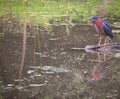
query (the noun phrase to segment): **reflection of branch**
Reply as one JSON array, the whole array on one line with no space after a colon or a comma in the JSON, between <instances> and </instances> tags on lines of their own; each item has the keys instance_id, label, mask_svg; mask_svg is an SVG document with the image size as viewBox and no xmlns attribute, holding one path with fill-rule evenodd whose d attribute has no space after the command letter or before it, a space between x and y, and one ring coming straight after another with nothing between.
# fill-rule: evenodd
<instances>
[{"instance_id":1,"label":"reflection of branch","mask_svg":"<svg viewBox=\"0 0 120 99\"><path fill-rule=\"evenodd\" d=\"M22 52L22 56L20 68L19 75L19 88L21 85L21 81L22 73L24 65L25 57L26 49L25 51L26 47L26 38L27 30L26 32L27 22L28 24L27 18L24 23L23 30L23 41ZM20 92L19 95L20 96ZM20 98L21 97L19 97L19 98Z\"/></svg>"},{"instance_id":2,"label":"reflection of branch","mask_svg":"<svg viewBox=\"0 0 120 99\"><path fill-rule=\"evenodd\" d=\"M21 65L20 65L19 78L20 78L22 70L24 65L25 56L26 50L25 52L26 44L26 35L27 33L26 32L27 20L25 20L23 30L24 28L23 35L23 41L22 54Z\"/></svg>"}]
</instances>

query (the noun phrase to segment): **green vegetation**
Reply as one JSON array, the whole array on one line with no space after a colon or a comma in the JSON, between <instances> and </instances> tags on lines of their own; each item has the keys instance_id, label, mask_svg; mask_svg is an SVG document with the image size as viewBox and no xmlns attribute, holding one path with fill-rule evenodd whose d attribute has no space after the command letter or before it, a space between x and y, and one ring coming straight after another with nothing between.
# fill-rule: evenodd
<instances>
[{"instance_id":1,"label":"green vegetation","mask_svg":"<svg viewBox=\"0 0 120 99\"><path fill-rule=\"evenodd\" d=\"M25 2L23 1L25 0L11 0L12 2L12 11L13 17L17 18L22 19L25 17L26 17L32 21L32 22L37 23L46 23L51 20L61 21L65 21L65 18L69 18L68 17L72 19L78 20L78 21L82 19L80 18L87 18L89 16L96 14L96 7L100 0L29 0ZM8 17L9 13L10 6L10 0L9 1L9 2L6 0L7 1L2 0L4 1L0 1L0 5L1 9L0 11L0 15L4 15L4 17Z\"/></svg>"},{"instance_id":2,"label":"green vegetation","mask_svg":"<svg viewBox=\"0 0 120 99\"><path fill-rule=\"evenodd\" d=\"M10 9L11 9L12 15L15 19L19 19L21 23L25 18L26 18L30 20L32 23L37 24L49 24L49 22L50 20L62 22L62 23L67 21L68 20L77 20L78 22L83 21L87 19L89 19L90 16L98 14L97 13L97 9L98 11L99 6L98 6L101 1L101 0L0 0L0 16L4 16L4 18L8 18L10 13ZM120 15L120 0L115 0L115 2L111 3L105 7L110 13L109 14L117 16ZM11 1L11 3L9 2ZM113 6L114 4L114 8Z\"/></svg>"},{"instance_id":3,"label":"green vegetation","mask_svg":"<svg viewBox=\"0 0 120 99\"><path fill-rule=\"evenodd\" d=\"M106 8L109 12L109 16L112 17L116 18L114 17L120 17L120 0L113 0L115 1L106 6Z\"/></svg>"}]
</instances>

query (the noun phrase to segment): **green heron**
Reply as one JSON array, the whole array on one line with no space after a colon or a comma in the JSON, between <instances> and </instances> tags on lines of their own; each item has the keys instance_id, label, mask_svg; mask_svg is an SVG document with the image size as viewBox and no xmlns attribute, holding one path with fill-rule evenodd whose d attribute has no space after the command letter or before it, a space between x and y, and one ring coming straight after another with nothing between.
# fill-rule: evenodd
<instances>
[{"instance_id":1,"label":"green heron","mask_svg":"<svg viewBox=\"0 0 120 99\"><path fill-rule=\"evenodd\" d=\"M95 27L96 31L99 35L100 36L99 40L98 45L100 45L103 38L105 38L104 45L105 47L106 45L106 43L110 41L113 42L111 40L113 37L112 29L109 23L99 17L95 16L94 15L91 19L91 20Z\"/></svg>"}]
</instances>

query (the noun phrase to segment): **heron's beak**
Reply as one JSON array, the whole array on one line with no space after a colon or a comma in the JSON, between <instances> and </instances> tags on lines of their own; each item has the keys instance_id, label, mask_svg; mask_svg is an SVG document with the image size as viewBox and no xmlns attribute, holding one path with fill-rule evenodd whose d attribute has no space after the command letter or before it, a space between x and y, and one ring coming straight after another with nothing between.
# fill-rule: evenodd
<instances>
[{"instance_id":1,"label":"heron's beak","mask_svg":"<svg viewBox=\"0 0 120 99\"><path fill-rule=\"evenodd\" d=\"M89 19L85 21L89 22L87 23L91 22L91 19Z\"/></svg>"}]
</instances>

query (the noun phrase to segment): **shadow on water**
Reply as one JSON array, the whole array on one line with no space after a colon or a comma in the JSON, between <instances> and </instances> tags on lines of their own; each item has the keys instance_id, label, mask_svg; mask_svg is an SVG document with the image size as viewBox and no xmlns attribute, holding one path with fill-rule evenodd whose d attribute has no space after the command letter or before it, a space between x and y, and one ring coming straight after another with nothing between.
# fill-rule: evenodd
<instances>
[{"instance_id":1,"label":"shadow on water","mask_svg":"<svg viewBox=\"0 0 120 99\"><path fill-rule=\"evenodd\" d=\"M25 60L23 69L20 69L20 67L22 56L22 43L23 37L22 33L6 33L3 35L1 35L0 54L0 98L3 99L85 99L119 99L120 94L120 62L119 60L120 56L119 52L110 54L106 53L93 53L87 52L83 49L78 51L69 49L75 47L79 47L83 48L88 44L95 44L95 40L96 36L91 26L80 26L76 26L71 28L68 36L65 32L65 26L57 26L53 27L51 32L54 35L49 35L49 32L44 30L40 27L36 27L36 28L28 32L27 37ZM93 36L90 34L93 33Z\"/></svg>"}]
</instances>

